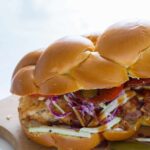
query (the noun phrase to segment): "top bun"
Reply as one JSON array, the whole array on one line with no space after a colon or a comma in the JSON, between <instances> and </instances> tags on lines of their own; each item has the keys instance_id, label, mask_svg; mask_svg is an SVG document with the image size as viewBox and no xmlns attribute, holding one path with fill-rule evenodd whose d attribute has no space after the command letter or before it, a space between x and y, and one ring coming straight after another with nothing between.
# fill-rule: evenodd
<instances>
[{"instance_id":1,"label":"top bun","mask_svg":"<svg viewBox=\"0 0 150 150\"><path fill-rule=\"evenodd\" d=\"M59 95L67 93L76 91L82 89L99 89L110 88L119 86L124 83L129 79L128 75L134 78L150 78L150 24L142 22L129 23L125 23L121 22L114 25L109 28L101 35L93 34L86 36L75 36L65 37L54 42L49 47L44 50L40 51L35 51L28 54L19 62L14 72L12 80L11 92L18 95L42 94L43 95Z\"/></svg>"},{"instance_id":2,"label":"top bun","mask_svg":"<svg viewBox=\"0 0 150 150\"><path fill-rule=\"evenodd\" d=\"M96 47L96 51L100 51L99 52L101 55L102 56L109 59L126 67L129 67L135 63L139 58L140 57L140 53L146 50L150 45L150 24L147 22L142 21L138 21L136 22L121 22L114 24L107 29L102 35L100 39L98 41Z\"/></svg>"}]
</instances>

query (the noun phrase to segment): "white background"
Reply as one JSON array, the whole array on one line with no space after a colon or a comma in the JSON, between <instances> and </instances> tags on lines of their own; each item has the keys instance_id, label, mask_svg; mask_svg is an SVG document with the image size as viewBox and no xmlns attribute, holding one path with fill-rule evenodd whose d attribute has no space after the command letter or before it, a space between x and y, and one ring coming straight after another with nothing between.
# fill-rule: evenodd
<instances>
[{"instance_id":1,"label":"white background","mask_svg":"<svg viewBox=\"0 0 150 150\"><path fill-rule=\"evenodd\" d=\"M23 55L29 51L48 46L54 40L63 36L73 34L81 34L98 31L102 31L111 24L121 20L128 19L145 19L150 20L150 0L86 0L0 0L0 99L9 95L10 84L11 76L13 70L16 64ZM2 149L7 150L6 147Z\"/></svg>"}]
</instances>

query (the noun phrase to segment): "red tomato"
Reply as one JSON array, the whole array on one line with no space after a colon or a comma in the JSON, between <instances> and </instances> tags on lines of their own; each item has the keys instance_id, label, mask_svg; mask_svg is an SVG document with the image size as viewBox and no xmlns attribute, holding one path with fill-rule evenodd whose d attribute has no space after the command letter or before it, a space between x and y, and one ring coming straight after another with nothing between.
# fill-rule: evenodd
<instances>
[{"instance_id":1,"label":"red tomato","mask_svg":"<svg viewBox=\"0 0 150 150\"><path fill-rule=\"evenodd\" d=\"M111 101L117 97L123 89L123 85L119 86L121 87L117 87L109 89L101 89L97 90L97 93L94 97L90 98L84 98L82 94L82 91L79 91L75 92L75 95L81 100L90 101L94 103L101 102L101 101L106 102Z\"/></svg>"},{"instance_id":2,"label":"red tomato","mask_svg":"<svg viewBox=\"0 0 150 150\"><path fill-rule=\"evenodd\" d=\"M95 102L100 102L101 101L106 102L111 101L117 97L123 89L123 84L122 86L109 89L101 89L98 91L98 95L95 97L90 99L90 101Z\"/></svg>"}]
</instances>

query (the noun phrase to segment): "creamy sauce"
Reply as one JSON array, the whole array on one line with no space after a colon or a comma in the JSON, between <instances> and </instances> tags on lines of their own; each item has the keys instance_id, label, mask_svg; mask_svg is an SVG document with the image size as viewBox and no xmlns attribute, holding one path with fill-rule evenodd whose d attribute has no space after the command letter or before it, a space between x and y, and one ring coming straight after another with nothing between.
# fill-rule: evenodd
<instances>
[{"instance_id":1,"label":"creamy sauce","mask_svg":"<svg viewBox=\"0 0 150 150\"><path fill-rule=\"evenodd\" d=\"M111 112L115 110L115 109L121 105L125 104L126 102L136 95L137 94L133 91L128 91L116 99L114 100L110 103L103 109L99 118L100 118L100 120L106 119L105 118L109 115L110 115Z\"/></svg>"}]
</instances>

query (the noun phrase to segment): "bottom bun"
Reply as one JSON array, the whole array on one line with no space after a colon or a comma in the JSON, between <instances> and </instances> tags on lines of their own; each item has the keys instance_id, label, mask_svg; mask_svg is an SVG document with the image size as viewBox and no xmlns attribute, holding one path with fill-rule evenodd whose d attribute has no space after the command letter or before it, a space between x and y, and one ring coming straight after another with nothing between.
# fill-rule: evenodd
<instances>
[{"instance_id":1,"label":"bottom bun","mask_svg":"<svg viewBox=\"0 0 150 150\"><path fill-rule=\"evenodd\" d=\"M122 131L116 130L108 130L103 133L104 138L109 141L117 141L126 140L130 138L136 134L141 126L141 119L139 119L132 128L131 128L127 130L120 130Z\"/></svg>"},{"instance_id":2,"label":"bottom bun","mask_svg":"<svg viewBox=\"0 0 150 150\"><path fill-rule=\"evenodd\" d=\"M54 147L58 149L59 150L90 150L92 149L101 143L102 139L103 138L99 135L101 134L92 134L90 138L88 138L68 136L63 135L54 133L32 133L28 131L28 130L23 123L22 121L21 124L24 132L28 138L37 143L47 147ZM27 124L27 123L28 122L24 123ZM19 115L21 115L20 113Z\"/></svg>"},{"instance_id":3,"label":"bottom bun","mask_svg":"<svg viewBox=\"0 0 150 150\"><path fill-rule=\"evenodd\" d=\"M54 147L58 149L59 150L90 150L92 149L101 143L102 139L102 137L98 134L92 134L90 138L84 138L78 137L66 136L58 134L52 133L30 133L26 127L22 124L23 129L28 138L37 143L47 147Z\"/></svg>"},{"instance_id":4,"label":"bottom bun","mask_svg":"<svg viewBox=\"0 0 150 150\"><path fill-rule=\"evenodd\" d=\"M110 130L112 131L107 131L103 133L104 138L109 141L117 141L126 140L133 136L135 134L134 130L124 131L119 132L121 131L116 131Z\"/></svg>"}]
</instances>

